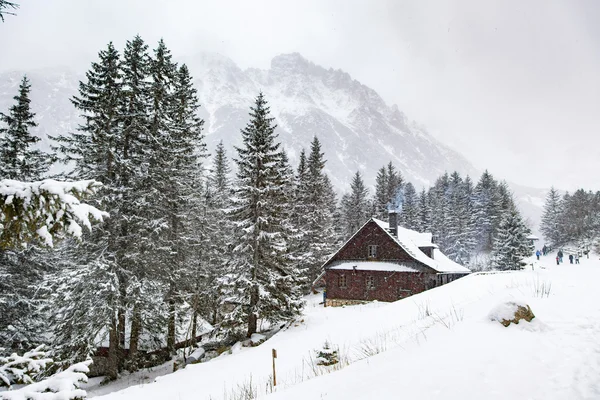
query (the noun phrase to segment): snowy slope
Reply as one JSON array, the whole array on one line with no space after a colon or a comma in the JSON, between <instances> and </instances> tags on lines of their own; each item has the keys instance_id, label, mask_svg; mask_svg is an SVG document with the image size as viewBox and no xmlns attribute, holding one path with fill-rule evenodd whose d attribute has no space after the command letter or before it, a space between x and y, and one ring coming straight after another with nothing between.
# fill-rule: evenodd
<instances>
[{"instance_id":1,"label":"snowy slope","mask_svg":"<svg viewBox=\"0 0 600 400\"><path fill-rule=\"evenodd\" d=\"M472 275L446 285L391 304L376 303L344 308L322 308L312 299L301 321L256 348L236 349L234 353L160 378L155 383L131 388L100 397L106 399L150 400L155 399L231 399L245 389L255 390L259 397L278 399L341 399L396 398L400 396L412 399L591 399L600 398L600 345L597 340L600 330L600 310L595 282L600 281L600 261L583 259L581 265L552 265L553 259L549 256L541 261L548 268L531 271ZM504 300L521 299L530 305L537 317L533 322L505 328L487 318L490 311ZM314 350L321 349L326 340L339 349L345 368L329 373L322 367L314 367ZM269 387L272 347L278 350L277 369L278 385L274 394ZM551 289L548 297L540 293L544 287Z\"/></svg>"}]
</instances>

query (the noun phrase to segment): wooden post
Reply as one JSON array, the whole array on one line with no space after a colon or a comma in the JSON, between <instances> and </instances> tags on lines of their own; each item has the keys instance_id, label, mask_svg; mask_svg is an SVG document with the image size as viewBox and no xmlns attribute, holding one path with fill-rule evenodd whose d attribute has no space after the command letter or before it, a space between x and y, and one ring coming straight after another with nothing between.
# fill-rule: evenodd
<instances>
[{"instance_id":1,"label":"wooden post","mask_svg":"<svg viewBox=\"0 0 600 400\"><path fill-rule=\"evenodd\" d=\"M276 386L276 373L275 364L275 360L277 357L277 353L276 349L272 349L272 357L273 375L273 386Z\"/></svg>"}]
</instances>

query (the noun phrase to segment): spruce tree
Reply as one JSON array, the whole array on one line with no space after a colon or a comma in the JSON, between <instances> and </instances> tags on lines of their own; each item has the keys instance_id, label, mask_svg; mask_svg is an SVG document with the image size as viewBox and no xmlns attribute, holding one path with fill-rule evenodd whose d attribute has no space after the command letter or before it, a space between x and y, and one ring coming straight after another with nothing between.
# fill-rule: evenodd
<instances>
[{"instance_id":1,"label":"spruce tree","mask_svg":"<svg viewBox=\"0 0 600 400\"><path fill-rule=\"evenodd\" d=\"M96 339L94 332L107 331L109 339L109 364L107 379L116 379L123 348L123 339L118 333L125 332L122 319L125 299L122 292L127 288L125 282L126 272L119 263L121 223L124 219L119 198L123 195L122 162L123 135L120 117L122 108L122 81L119 55L111 42L107 48L99 53L99 61L92 63L92 69L86 74L87 80L79 84L79 95L73 98L72 103L79 110L84 121L72 135L57 138L63 160L74 162L74 167L70 175L79 179L94 179L104 184L97 197L98 202L112 217L91 234L85 237L83 243L73 248L73 256L64 260L64 279L71 279L74 284L61 287L71 287L72 291L60 291L56 298L57 316L60 320L55 325L57 344L67 352L84 358ZM101 301L104 306L89 309L80 319L72 318L71 309L82 307L93 301ZM85 279L78 281L87 286L85 290L75 283L80 276L94 276L94 281ZM106 291L94 290L99 285L105 287ZM86 296L95 296L92 300Z\"/></svg>"},{"instance_id":2,"label":"spruce tree","mask_svg":"<svg viewBox=\"0 0 600 400\"><path fill-rule=\"evenodd\" d=\"M478 242L476 251L490 252L493 248L494 238L501 216L499 212L501 200L498 193L498 184L489 172L485 171L482 175L474 190L474 212L478 229Z\"/></svg>"},{"instance_id":3,"label":"spruce tree","mask_svg":"<svg viewBox=\"0 0 600 400\"><path fill-rule=\"evenodd\" d=\"M419 230L419 226L418 213L419 209L418 202L418 196L414 187L412 183L408 182L404 185L403 196L402 212L400 216L400 223L406 228L414 230Z\"/></svg>"},{"instance_id":4,"label":"spruce tree","mask_svg":"<svg viewBox=\"0 0 600 400\"><path fill-rule=\"evenodd\" d=\"M325 163L324 154L321 150L321 144L317 137L314 137L311 146L311 150L307 162L306 181L304 187L304 212L300 219L303 233L306 239L304 243L305 256L302 263L307 270L307 283L311 283L320 273L320 267L333 252L336 242L333 215L330 208L330 203L334 201L327 176L324 171Z\"/></svg>"},{"instance_id":5,"label":"spruce tree","mask_svg":"<svg viewBox=\"0 0 600 400\"><path fill-rule=\"evenodd\" d=\"M368 191L364 184L361 174L357 171L352 180L350 188L351 188L351 192L344 195L341 202L341 209L343 228L344 238L348 239L368 220L369 216Z\"/></svg>"},{"instance_id":6,"label":"spruce tree","mask_svg":"<svg viewBox=\"0 0 600 400\"><path fill-rule=\"evenodd\" d=\"M50 160L48 155L32 147L41 140L31 133L31 129L36 127L35 115L30 108L31 101L29 97L31 86L25 75L20 83L18 95L14 97L15 103L9 110L8 114L0 113L0 121L4 126L0 125L0 178L27 181L40 180L49 167Z\"/></svg>"},{"instance_id":7,"label":"spruce tree","mask_svg":"<svg viewBox=\"0 0 600 400\"><path fill-rule=\"evenodd\" d=\"M20 345L33 346L40 343L45 332L43 317L39 312L42 299L35 295L45 273L49 269L47 252L40 248L37 240L31 240L26 247L19 246L6 246L0 252L0 274L2 282L0 286L0 347L16 350ZM0 178L24 181L36 181L41 180L49 165L49 156L32 147L41 139L31 134L31 128L36 127L35 114L31 112L29 95L31 86L25 75L20 83L18 95L14 97L15 103L9 110L8 114L0 113ZM11 232L10 225L14 228L20 225L7 220L5 224L2 239L6 239ZM5 217L14 214L14 210L5 210ZM17 204L15 199L11 205ZM8 242L3 240L4 245Z\"/></svg>"},{"instance_id":8,"label":"spruce tree","mask_svg":"<svg viewBox=\"0 0 600 400\"><path fill-rule=\"evenodd\" d=\"M285 216L281 214L285 187L282 181L285 172L281 170L282 155L268 105L264 96L261 92L257 97L250 113L250 120L242 132L243 145L236 149L238 154L235 160L238 168L236 185L234 191L232 218L236 226L236 245L233 251L230 267L230 293L233 309L226 317L225 323L235 332L239 333L245 326L248 337L257 331L259 319L273 322L292 318L300 312L302 305L297 283L298 273L291 268L285 255L286 245L282 224Z\"/></svg>"},{"instance_id":9,"label":"spruce tree","mask_svg":"<svg viewBox=\"0 0 600 400\"><path fill-rule=\"evenodd\" d=\"M494 239L494 243L492 255L492 262L497 269L504 270L510 270L521 269L525 264L523 259L532 255L533 250L533 246L527 238L530 233L517 209L513 207L503 218L499 225L497 234Z\"/></svg>"},{"instance_id":10,"label":"spruce tree","mask_svg":"<svg viewBox=\"0 0 600 400\"><path fill-rule=\"evenodd\" d=\"M418 202L418 231L423 232L431 232L432 227L431 220L431 210L429 198L427 191L423 188L419 195Z\"/></svg>"},{"instance_id":11,"label":"spruce tree","mask_svg":"<svg viewBox=\"0 0 600 400\"><path fill-rule=\"evenodd\" d=\"M121 153L121 170L123 193L122 192L121 208L123 216L120 238L121 256L120 261L121 267L127 270L127 282L123 282L122 296L127 297L120 311L120 341L124 343L125 313L125 302L131 314L131 324L129 340L128 366L130 370L135 370L141 333L151 337L157 333L153 329L155 324L146 324L142 316L148 312L150 305L155 304L148 297L156 294L150 272L139 256L144 252L144 231L149 222L146 211L145 176L147 169L147 150L150 144L148 114L151 102L150 93L150 59L147 46L139 35L126 42L121 65L122 72L121 115L123 142Z\"/></svg>"},{"instance_id":12,"label":"spruce tree","mask_svg":"<svg viewBox=\"0 0 600 400\"><path fill-rule=\"evenodd\" d=\"M551 247L558 247L561 243L562 236L561 234L560 217L563 211L561 201L561 197L557 190L552 186L549 192L548 192L544 206L544 210L540 227L541 231Z\"/></svg>"},{"instance_id":13,"label":"spruce tree","mask_svg":"<svg viewBox=\"0 0 600 400\"><path fill-rule=\"evenodd\" d=\"M404 184L404 180L402 174L398 171L396 169L390 160L387 166L387 198L390 203L392 208L396 208L399 206L398 201L398 195Z\"/></svg>"},{"instance_id":14,"label":"spruce tree","mask_svg":"<svg viewBox=\"0 0 600 400\"><path fill-rule=\"evenodd\" d=\"M386 167L384 166L379 169L377 174L375 188L375 197L373 201L374 206L373 215L380 219L385 220L387 219L388 207L390 200L388 196L389 189L388 186L388 176Z\"/></svg>"}]
</instances>

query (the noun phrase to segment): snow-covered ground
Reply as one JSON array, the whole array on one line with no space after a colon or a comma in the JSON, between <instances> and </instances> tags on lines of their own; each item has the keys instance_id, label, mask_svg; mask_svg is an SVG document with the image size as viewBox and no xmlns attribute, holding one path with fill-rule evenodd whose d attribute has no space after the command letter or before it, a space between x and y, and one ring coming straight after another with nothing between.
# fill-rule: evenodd
<instances>
[{"instance_id":1,"label":"snow-covered ground","mask_svg":"<svg viewBox=\"0 0 600 400\"><path fill-rule=\"evenodd\" d=\"M341 308L324 308L318 305L320 296L310 297L304 316L295 324L255 348L235 348L233 353L156 379L155 383L132 387L97 398L139 400L164 399L237 399L244 392L253 391L260 397L276 399L365 399L369 398L456 399L600 399L600 295L597 288L600 277L600 261L596 255L578 265L563 264L557 267L552 255L543 258L531 271L474 274L446 285L394 303L379 303ZM506 300L517 300L528 303L537 317L532 322L506 327L489 320L489 312ZM322 348L326 340L339 350L341 363L333 367L314 366L315 351ZM272 348L277 349L277 390L269 386L272 372Z\"/></svg>"}]
</instances>

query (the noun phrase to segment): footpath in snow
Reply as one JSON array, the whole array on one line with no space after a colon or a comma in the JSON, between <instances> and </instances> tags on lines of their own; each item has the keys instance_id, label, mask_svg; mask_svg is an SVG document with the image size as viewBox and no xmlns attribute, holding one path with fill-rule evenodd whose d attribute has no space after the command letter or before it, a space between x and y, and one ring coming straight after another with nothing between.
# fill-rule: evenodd
<instances>
[{"instance_id":1,"label":"footpath in snow","mask_svg":"<svg viewBox=\"0 0 600 400\"><path fill-rule=\"evenodd\" d=\"M304 316L295 324L256 348L234 348L232 353L159 378L154 383L133 387L96 398L139 400L162 399L235 399L246 393L270 399L385 399L401 397L416 399L600 399L600 295L596 286L600 279L600 261L597 256L582 260L580 265L556 265L552 256L547 256L532 270L504 273L474 274L446 285L394 303L379 303L341 308L324 308L318 305L319 297L310 297ZM518 299L530 305L536 317L532 322L505 327L488 319L489 312L500 303ZM336 367L315 366L315 351L322 348L326 340L340 351L341 363ZM277 388L270 386L272 372L271 353L273 348L277 349Z\"/></svg>"}]
</instances>

